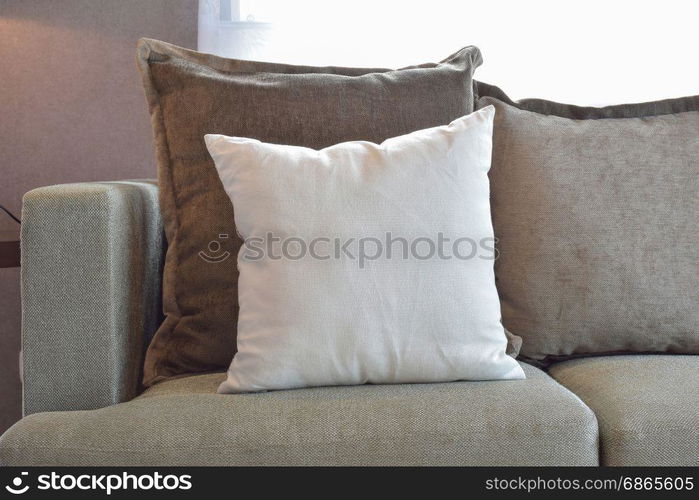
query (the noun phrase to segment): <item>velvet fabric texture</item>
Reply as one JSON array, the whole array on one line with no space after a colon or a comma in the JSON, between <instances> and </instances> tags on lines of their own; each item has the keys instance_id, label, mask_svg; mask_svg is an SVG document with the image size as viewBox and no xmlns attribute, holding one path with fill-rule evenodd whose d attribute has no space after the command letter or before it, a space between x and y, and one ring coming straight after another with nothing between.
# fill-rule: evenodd
<instances>
[{"instance_id":1,"label":"velvet fabric texture","mask_svg":"<svg viewBox=\"0 0 699 500\"><path fill-rule=\"evenodd\" d=\"M161 208L168 245L163 274L163 306L166 317L147 350L144 371L144 385L182 374L226 369L235 353L238 309L236 256L241 244L236 232L232 207L205 147L204 134L211 133L248 137L272 143L321 148L344 141L365 140L379 143L388 138L447 123L473 111L472 73L482 60L477 47L466 47L438 64L425 64L399 70L297 66L226 59L188 50L159 41L143 39L138 44L137 56L152 117L157 157Z\"/></svg>"},{"instance_id":2,"label":"velvet fabric texture","mask_svg":"<svg viewBox=\"0 0 699 500\"><path fill-rule=\"evenodd\" d=\"M699 353L699 287L699 228L699 101L696 97L641 104L614 106L597 110L535 100L513 103L503 94L478 84L479 106L496 106L491 183L493 221L500 254L495 266L505 328L523 339L521 356L544 364L576 356L637 352ZM499 98L483 96L486 90Z\"/></svg>"}]
</instances>

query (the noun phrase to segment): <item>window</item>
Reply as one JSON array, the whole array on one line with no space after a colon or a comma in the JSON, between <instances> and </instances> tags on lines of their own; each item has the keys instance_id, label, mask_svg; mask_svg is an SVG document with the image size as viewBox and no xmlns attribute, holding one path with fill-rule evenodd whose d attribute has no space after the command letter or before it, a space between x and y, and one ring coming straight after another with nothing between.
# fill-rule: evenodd
<instances>
[{"instance_id":1,"label":"window","mask_svg":"<svg viewBox=\"0 0 699 500\"><path fill-rule=\"evenodd\" d=\"M537 0L524 1L504 0L479 1L437 0L404 1L386 0L200 0L199 49L225 56L301 64L382 67L396 67L428 61L438 61L465 45L477 45L483 53L484 63L475 75L477 79L500 86L513 98L536 97L583 105L596 105L654 100L670 97L699 94L699 66L695 62L699 42L698 13L692 2L669 0L657 2L606 0L567 1Z\"/></svg>"}]
</instances>

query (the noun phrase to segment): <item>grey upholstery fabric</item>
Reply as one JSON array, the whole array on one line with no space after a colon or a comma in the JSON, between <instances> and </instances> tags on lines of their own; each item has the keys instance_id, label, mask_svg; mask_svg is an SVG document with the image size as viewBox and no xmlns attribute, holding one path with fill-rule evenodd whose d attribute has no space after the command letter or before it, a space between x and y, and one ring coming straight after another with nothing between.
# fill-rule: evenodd
<instances>
[{"instance_id":1,"label":"grey upholstery fabric","mask_svg":"<svg viewBox=\"0 0 699 500\"><path fill-rule=\"evenodd\" d=\"M631 355L578 359L551 366L550 374L560 382L581 397L598 417L600 429L601 464L611 466L656 466L660 465L699 466L699 385L696 380L699 373L699 356L685 355Z\"/></svg>"},{"instance_id":2,"label":"grey upholstery fabric","mask_svg":"<svg viewBox=\"0 0 699 500\"><path fill-rule=\"evenodd\" d=\"M578 120L534 112L488 97L480 97L478 107L496 106L491 172L491 208L499 255L494 267L502 306L503 325L511 332L522 337L522 357L546 363L576 356L649 352L699 354L699 288L696 283L699 278L699 139L699 110L645 117Z\"/></svg>"},{"instance_id":3,"label":"grey upholstery fabric","mask_svg":"<svg viewBox=\"0 0 699 500\"><path fill-rule=\"evenodd\" d=\"M223 380L224 374L210 374L170 380L156 385L131 402L93 411L42 413L24 418L0 438L0 463L4 465L446 465L596 465L598 461L597 426L594 414L575 396L538 369L523 364L528 379L512 381L336 387L237 395L215 395L216 386Z\"/></svg>"},{"instance_id":4,"label":"grey upholstery fabric","mask_svg":"<svg viewBox=\"0 0 699 500\"><path fill-rule=\"evenodd\" d=\"M163 249L162 227L157 203L157 187L153 181L125 181L59 185L32 190L23 199L22 250L22 330L24 397L24 415L45 411L93 409L125 401L137 394L145 344L158 324L160 316L160 272Z\"/></svg>"}]
</instances>

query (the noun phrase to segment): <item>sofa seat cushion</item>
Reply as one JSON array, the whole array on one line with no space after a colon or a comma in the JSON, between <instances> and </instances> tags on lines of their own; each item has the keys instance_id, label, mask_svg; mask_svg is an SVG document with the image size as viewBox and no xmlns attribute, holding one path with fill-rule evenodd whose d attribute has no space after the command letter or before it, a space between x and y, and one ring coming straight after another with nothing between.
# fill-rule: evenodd
<instances>
[{"instance_id":1,"label":"sofa seat cushion","mask_svg":"<svg viewBox=\"0 0 699 500\"><path fill-rule=\"evenodd\" d=\"M634 355L586 358L559 363L550 367L550 374L576 394L595 412L599 421L601 440L600 444L602 465L615 466L651 466L660 465L699 466L699 385L696 378L699 373L699 356L685 355Z\"/></svg>"},{"instance_id":2,"label":"sofa seat cushion","mask_svg":"<svg viewBox=\"0 0 699 500\"><path fill-rule=\"evenodd\" d=\"M92 411L40 413L23 418L0 438L0 464L14 465L362 465L594 465L598 463L597 426L594 414L574 395L543 372L531 366L523 365L527 380L397 385L374 385L318 388L223 396L215 393L225 374L200 375L166 381L155 386L130 402Z\"/></svg>"}]
</instances>

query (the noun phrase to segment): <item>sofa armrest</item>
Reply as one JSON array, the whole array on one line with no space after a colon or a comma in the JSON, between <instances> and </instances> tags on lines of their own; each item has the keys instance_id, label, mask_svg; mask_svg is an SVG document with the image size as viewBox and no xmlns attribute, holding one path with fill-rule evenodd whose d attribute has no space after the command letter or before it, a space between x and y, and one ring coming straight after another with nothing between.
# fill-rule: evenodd
<instances>
[{"instance_id":1,"label":"sofa armrest","mask_svg":"<svg viewBox=\"0 0 699 500\"><path fill-rule=\"evenodd\" d=\"M129 400L139 391L143 352L161 318L160 288L163 241L155 181L120 181L56 185L32 190L24 196L21 239L22 307L23 409L25 415L46 411L94 409Z\"/></svg>"}]
</instances>

